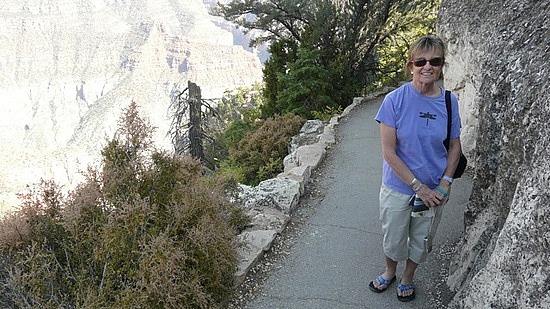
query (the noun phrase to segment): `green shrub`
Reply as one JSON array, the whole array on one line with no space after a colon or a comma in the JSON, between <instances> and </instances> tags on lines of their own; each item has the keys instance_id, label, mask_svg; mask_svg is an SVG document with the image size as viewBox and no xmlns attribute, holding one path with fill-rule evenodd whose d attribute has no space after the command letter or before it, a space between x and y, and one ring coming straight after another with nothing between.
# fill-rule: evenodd
<instances>
[{"instance_id":1,"label":"green shrub","mask_svg":"<svg viewBox=\"0 0 550 309\"><path fill-rule=\"evenodd\" d=\"M229 149L229 158L231 165L241 170L244 177L244 183L251 185L255 185L263 180L271 178L282 172L284 167L282 160L288 153L288 149L292 136L296 135L301 127L305 123L305 119L299 116L290 114L266 119L259 124L256 129L245 134L238 144Z\"/></svg>"},{"instance_id":2,"label":"green shrub","mask_svg":"<svg viewBox=\"0 0 550 309\"><path fill-rule=\"evenodd\" d=\"M327 122L335 115L342 114L343 110L341 106L338 106L337 108L330 106L325 106L322 111L312 111L313 116L317 119Z\"/></svg>"},{"instance_id":3,"label":"green shrub","mask_svg":"<svg viewBox=\"0 0 550 309\"><path fill-rule=\"evenodd\" d=\"M102 308L223 308L231 297L237 261L235 233L249 223L242 210L228 202L235 182L226 177L206 176L199 162L189 157L174 156L154 150L148 141L149 127L137 116L136 105L132 103L121 122L124 127L103 150L102 170L89 169L85 175L87 179L65 197L53 182L45 182L24 196L22 209L3 218L0 223L0 263L1 307L25 307L52 308L67 307Z\"/></svg>"}]
</instances>

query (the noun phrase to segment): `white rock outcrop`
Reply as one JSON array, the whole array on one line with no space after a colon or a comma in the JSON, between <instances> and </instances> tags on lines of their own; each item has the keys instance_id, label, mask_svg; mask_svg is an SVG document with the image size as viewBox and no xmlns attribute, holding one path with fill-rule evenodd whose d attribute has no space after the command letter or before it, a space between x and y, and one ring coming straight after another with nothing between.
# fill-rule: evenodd
<instances>
[{"instance_id":1,"label":"white rock outcrop","mask_svg":"<svg viewBox=\"0 0 550 309\"><path fill-rule=\"evenodd\" d=\"M548 64L550 48L550 1L506 0L502 1L442 0L437 32L448 42L448 66L445 70L445 85L457 93L460 101L464 128L464 147L474 168L473 190L465 214L465 234L452 263L448 283L456 294L449 308L547 308L550 301L549 287L550 278L550 106L547 101L550 93L550 68Z\"/></svg>"}]
</instances>

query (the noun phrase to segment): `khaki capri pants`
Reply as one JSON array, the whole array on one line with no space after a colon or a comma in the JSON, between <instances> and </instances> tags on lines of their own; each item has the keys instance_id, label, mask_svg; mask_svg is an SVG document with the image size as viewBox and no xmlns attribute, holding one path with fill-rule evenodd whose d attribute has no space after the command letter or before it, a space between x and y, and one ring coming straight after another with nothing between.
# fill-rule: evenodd
<instances>
[{"instance_id":1,"label":"khaki capri pants","mask_svg":"<svg viewBox=\"0 0 550 309\"><path fill-rule=\"evenodd\" d=\"M435 208L435 217L411 217L412 208L409 204L411 196L392 189L382 184L380 191L380 218L384 235L383 242L383 250L386 256L392 260L398 262L405 261L409 259L418 264L425 262L427 255L427 250L424 239L430 236L433 240L437 230L447 198L442 205ZM430 232L430 224L433 219L432 227Z\"/></svg>"}]
</instances>

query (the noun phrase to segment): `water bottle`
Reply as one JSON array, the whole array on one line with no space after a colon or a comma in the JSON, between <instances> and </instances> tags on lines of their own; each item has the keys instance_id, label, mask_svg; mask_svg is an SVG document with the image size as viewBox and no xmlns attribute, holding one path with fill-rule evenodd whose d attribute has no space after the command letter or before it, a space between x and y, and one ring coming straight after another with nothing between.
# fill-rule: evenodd
<instances>
[{"instance_id":1,"label":"water bottle","mask_svg":"<svg viewBox=\"0 0 550 309\"><path fill-rule=\"evenodd\" d=\"M431 217L435 214L433 214L433 210L425 205L425 204L420 197L416 194L415 193L414 198L411 198L411 202L410 204L412 207L411 217Z\"/></svg>"}]
</instances>

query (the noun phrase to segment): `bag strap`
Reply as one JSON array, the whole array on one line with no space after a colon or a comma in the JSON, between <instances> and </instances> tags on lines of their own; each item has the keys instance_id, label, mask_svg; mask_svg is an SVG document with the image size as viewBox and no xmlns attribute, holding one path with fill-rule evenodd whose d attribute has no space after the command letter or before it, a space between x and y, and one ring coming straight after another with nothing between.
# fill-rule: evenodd
<instances>
[{"instance_id":1,"label":"bag strap","mask_svg":"<svg viewBox=\"0 0 550 309\"><path fill-rule=\"evenodd\" d=\"M444 141L445 148L448 150L449 148L450 139L451 125L452 117L451 98L451 91L447 90L445 90L445 97L447 113L448 118L447 125L447 137Z\"/></svg>"}]
</instances>

